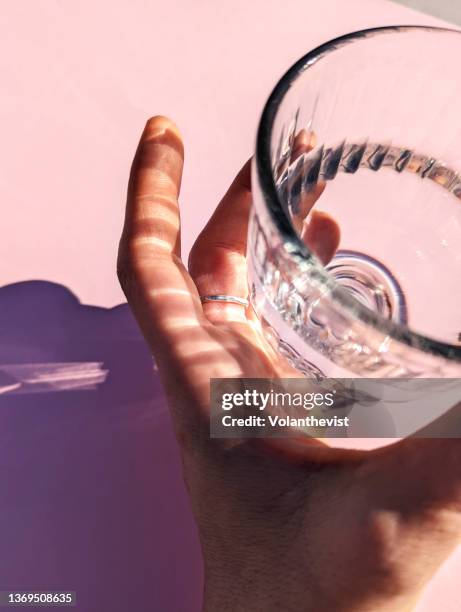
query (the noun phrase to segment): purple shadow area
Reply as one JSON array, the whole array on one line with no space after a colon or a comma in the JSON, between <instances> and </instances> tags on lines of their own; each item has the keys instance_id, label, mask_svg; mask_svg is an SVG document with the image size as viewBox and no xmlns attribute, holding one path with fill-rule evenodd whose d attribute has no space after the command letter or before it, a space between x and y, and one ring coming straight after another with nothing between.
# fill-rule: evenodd
<instances>
[{"instance_id":1,"label":"purple shadow area","mask_svg":"<svg viewBox=\"0 0 461 612\"><path fill-rule=\"evenodd\" d=\"M153 360L126 304L107 309L82 305L66 287L48 282L32 281L0 287L0 372L3 365L10 374L0 377L0 494L0 590L57 591L77 591L77 610L88 612L193 612L201 608L202 568L198 539L182 477L179 453ZM34 392L34 384L27 385L27 392L19 393L14 371L24 372L24 365L43 364L80 363L101 363L108 376L88 389ZM63 607L47 607L40 610L59 610Z\"/></svg>"}]
</instances>

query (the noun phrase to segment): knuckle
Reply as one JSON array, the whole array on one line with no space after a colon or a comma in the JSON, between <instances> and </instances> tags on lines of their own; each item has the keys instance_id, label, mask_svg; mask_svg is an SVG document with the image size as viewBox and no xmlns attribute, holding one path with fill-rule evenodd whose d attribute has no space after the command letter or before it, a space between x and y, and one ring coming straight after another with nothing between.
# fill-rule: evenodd
<instances>
[{"instance_id":1,"label":"knuckle","mask_svg":"<svg viewBox=\"0 0 461 612\"><path fill-rule=\"evenodd\" d=\"M197 266L197 262L203 261L204 256L203 243L200 236L199 236L189 252L188 263L188 269L192 272ZM205 259L206 261L206 256Z\"/></svg>"},{"instance_id":2,"label":"knuckle","mask_svg":"<svg viewBox=\"0 0 461 612\"><path fill-rule=\"evenodd\" d=\"M116 270L117 276L120 284L123 290L126 294L130 293L133 283L133 268L131 259L128 255L126 248L122 245L121 245L117 259Z\"/></svg>"}]
</instances>

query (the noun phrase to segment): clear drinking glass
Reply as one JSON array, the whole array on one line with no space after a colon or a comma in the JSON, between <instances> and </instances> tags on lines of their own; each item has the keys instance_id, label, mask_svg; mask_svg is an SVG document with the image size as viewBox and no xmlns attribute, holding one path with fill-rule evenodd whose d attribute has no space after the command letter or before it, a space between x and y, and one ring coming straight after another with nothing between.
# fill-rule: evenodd
<instances>
[{"instance_id":1,"label":"clear drinking glass","mask_svg":"<svg viewBox=\"0 0 461 612\"><path fill-rule=\"evenodd\" d=\"M253 209L250 223L248 257L250 298L267 337L298 370L308 376L359 377L461 377L461 115L461 80L458 73L461 54L461 33L454 30L412 26L395 26L352 33L322 45L301 58L279 81L265 106L259 126L253 166ZM326 186L312 209L324 211L338 223L341 233L339 248L330 262L323 266L301 234L312 214L300 225L306 199L317 197L324 182ZM309 146L297 152L297 139L301 133Z\"/></svg>"}]
</instances>

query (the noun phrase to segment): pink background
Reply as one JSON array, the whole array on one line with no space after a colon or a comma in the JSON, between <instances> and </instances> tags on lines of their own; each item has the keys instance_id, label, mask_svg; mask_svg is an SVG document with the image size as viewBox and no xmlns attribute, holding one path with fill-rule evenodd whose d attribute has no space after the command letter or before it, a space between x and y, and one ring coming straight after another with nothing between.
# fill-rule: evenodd
<instances>
[{"instance_id":1,"label":"pink background","mask_svg":"<svg viewBox=\"0 0 461 612\"><path fill-rule=\"evenodd\" d=\"M228 3L207 1L2 0L0 13L1 133L0 193L3 204L0 247L0 287L37 278L49 283L30 283L0 289L0 365L49 362L102 361L109 371L109 382L93 390L34 395L3 395L0 416L0 528L0 589L66 588L79 591L79 609L87 611L200 610L201 570L198 544L180 474L176 445L157 381L137 376L150 360L125 306L106 311L124 301L115 276L115 257L123 215L125 186L133 151L147 116L164 113L175 119L183 133L187 152L182 194L183 243L185 253L240 165L252 152L258 118L268 92L285 69L309 49L337 35L362 28L397 23L432 24L442 22L384 0L234 0ZM418 610L459 610L457 587L461 555L457 553L442 569L429 588ZM137 370L121 357L132 351Z\"/></svg>"}]
</instances>

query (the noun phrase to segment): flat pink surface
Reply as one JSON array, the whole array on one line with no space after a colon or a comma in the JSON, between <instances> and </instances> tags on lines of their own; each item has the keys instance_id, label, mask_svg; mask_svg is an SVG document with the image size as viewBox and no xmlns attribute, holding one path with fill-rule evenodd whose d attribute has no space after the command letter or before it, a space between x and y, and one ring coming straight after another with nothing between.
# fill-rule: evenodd
<instances>
[{"instance_id":1,"label":"flat pink surface","mask_svg":"<svg viewBox=\"0 0 461 612\"><path fill-rule=\"evenodd\" d=\"M68 287L83 304L111 307L124 301L115 276L115 256L122 221L127 174L137 140L147 116L165 113L176 120L185 138L186 160L182 194L183 245L185 253L239 167L252 153L258 117L269 91L287 67L312 47L337 35L362 28L401 23L432 24L441 22L384 0L234 0L230 3L209 1L73 0L3 0L0 13L1 135L0 191L3 211L0 227L0 286L37 278ZM0 574L0 589L81 585L86 591L82 611L128 609L129 599L119 596L108 607L104 593L125 583L136 593L136 610L199 610L200 595L200 554L180 475L177 453L163 405L151 423L152 438L144 437L141 405L149 406L148 400L137 398L131 411L100 410L99 402L73 394L72 409L100 466L104 489L93 474L86 489L79 455L66 454L66 463L48 453L46 432L62 435L53 429L57 416L43 402L44 422L36 412L34 424L38 427L33 450L20 446L20 435L28 424L15 422L15 405L9 404L9 436L2 455L2 466L17 489L0 507L7 507L13 525L0 516L1 532L12 529L11 558L2 546L1 560L7 569ZM459 611L458 580L461 558L458 553L444 566L427 591L418 611ZM31 500L19 493L23 471L41 460L40 444L52 474L44 490ZM80 481L85 511L79 515L73 502L57 508L46 500L60 499L56 487L66 482L66 474ZM123 547L126 560L113 564L118 548L114 540L127 524L135 525L137 536ZM132 502L114 523L112 510L119 506L119 483L128 483ZM56 539L56 522L78 526L65 545ZM42 583L36 584L31 553L49 547L37 560ZM92 473L93 456L82 449L84 466ZM164 462L172 462L170 480L163 478ZM130 431L130 443L121 442L124 429ZM78 563L69 561L77 545ZM92 542L85 549L80 542L85 536ZM151 527L154 507L159 525ZM123 448L134 452L124 462ZM37 354L47 353L41 341ZM174 508L175 524L167 520ZM157 573L151 573L154 557Z\"/></svg>"}]
</instances>

